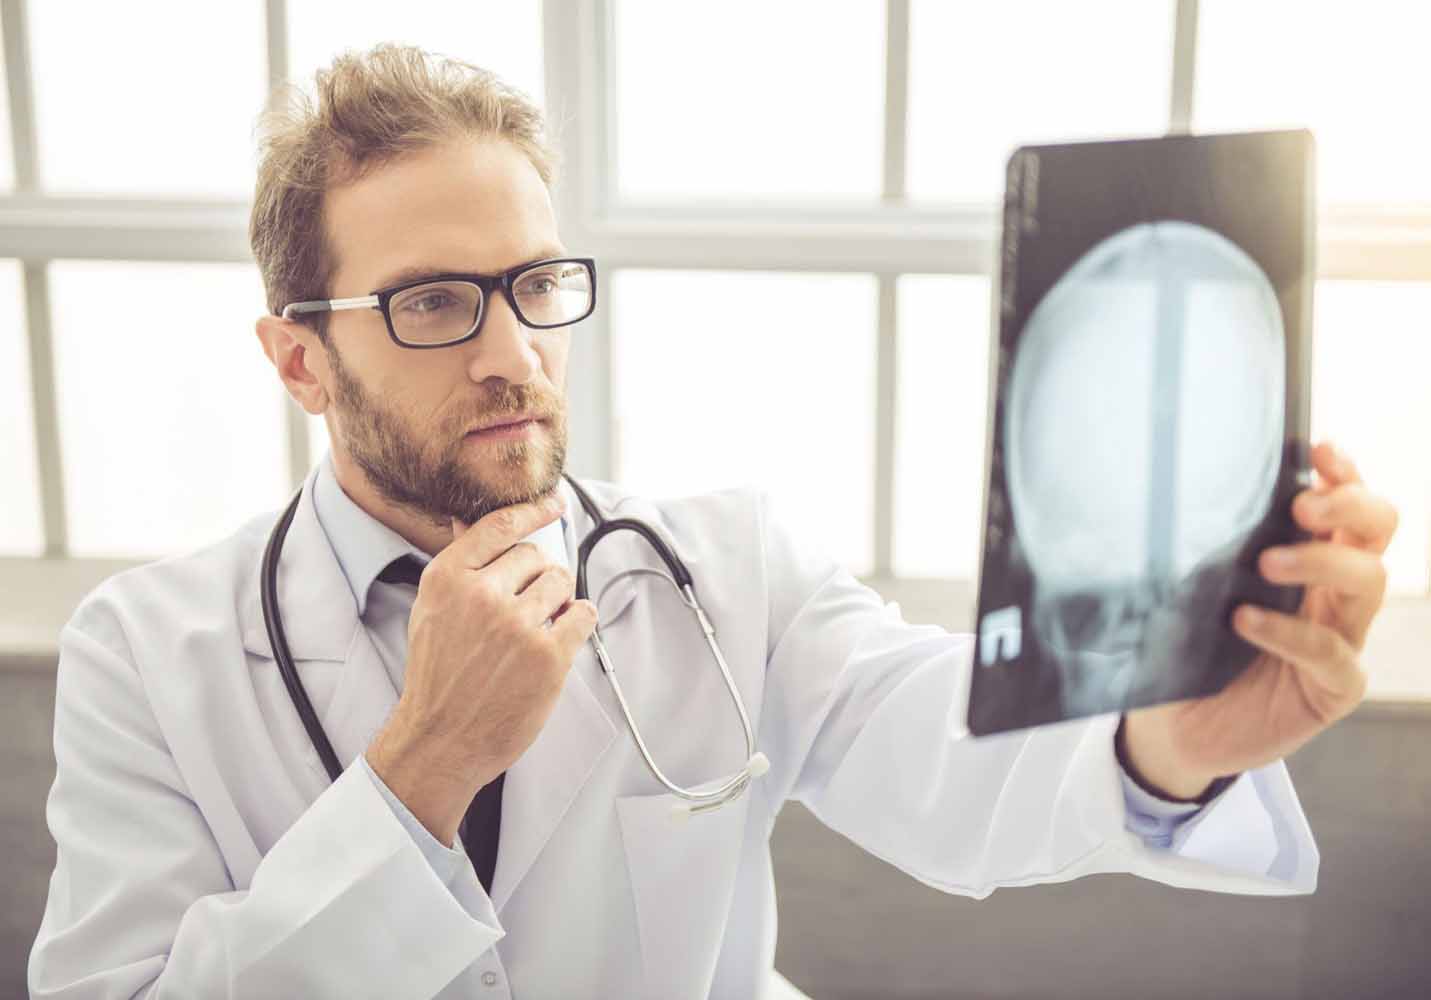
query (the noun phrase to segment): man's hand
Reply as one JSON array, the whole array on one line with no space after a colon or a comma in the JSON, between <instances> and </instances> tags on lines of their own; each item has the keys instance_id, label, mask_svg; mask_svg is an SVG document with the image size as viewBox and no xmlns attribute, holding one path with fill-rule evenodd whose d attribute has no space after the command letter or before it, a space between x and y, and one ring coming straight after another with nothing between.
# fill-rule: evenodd
<instances>
[{"instance_id":1,"label":"man's hand","mask_svg":"<svg viewBox=\"0 0 1431 1000\"><path fill-rule=\"evenodd\" d=\"M1127 712L1126 749L1133 765L1143 777L1176 798L1195 798L1217 777L1245 771L1284 757L1357 707L1366 690L1366 675L1358 660L1371 622L1382 604L1387 574L1381 559L1397 526L1397 512L1387 501L1368 492L1351 461L1324 442L1311 453L1320 482L1293 499L1293 519L1316 537L1300 544L1266 549L1259 555L1259 569L1270 582L1307 585L1298 616L1243 604L1233 614L1233 628L1245 639L1264 651L1244 672L1215 695Z\"/></svg>"},{"instance_id":2,"label":"man's hand","mask_svg":"<svg viewBox=\"0 0 1431 1000\"><path fill-rule=\"evenodd\" d=\"M573 601L575 576L564 566L553 565L534 544L519 541L560 515L564 501L557 495L495 510L470 527L453 519L454 540L424 568L408 625L408 655L403 694L389 720L365 752L371 768L441 843L453 844L461 819L477 791L501 774L531 745L552 711L576 655L597 624L596 607L590 600Z\"/></svg>"}]
</instances>

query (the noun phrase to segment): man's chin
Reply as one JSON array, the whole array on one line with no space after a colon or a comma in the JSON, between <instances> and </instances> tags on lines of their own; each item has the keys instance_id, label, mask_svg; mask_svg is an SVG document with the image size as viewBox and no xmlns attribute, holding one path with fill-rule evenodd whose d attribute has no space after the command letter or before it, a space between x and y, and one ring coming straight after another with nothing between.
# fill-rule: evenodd
<instances>
[{"instance_id":1,"label":"man's chin","mask_svg":"<svg viewBox=\"0 0 1431 1000\"><path fill-rule=\"evenodd\" d=\"M546 495L555 489L560 479L560 472L553 473L546 463L534 467L531 463L517 467L497 466L480 458L467 458L460 462L462 493L467 496L481 499L482 505L494 509L523 502Z\"/></svg>"}]
</instances>

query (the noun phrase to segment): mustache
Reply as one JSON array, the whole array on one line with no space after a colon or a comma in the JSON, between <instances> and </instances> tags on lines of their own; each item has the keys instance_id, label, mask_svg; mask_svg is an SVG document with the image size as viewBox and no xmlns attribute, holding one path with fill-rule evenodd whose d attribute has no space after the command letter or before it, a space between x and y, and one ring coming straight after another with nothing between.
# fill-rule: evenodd
<instances>
[{"instance_id":1,"label":"mustache","mask_svg":"<svg viewBox=\"0 0 1431 1000\"><path fill-rule=\"evenodd\" d=\"M501 401L477 411L464 412L460 419L454 421L453 428L458 434L478 423L500 422L527 414L535 415L536 419L549 420L557 416L561 411L560 401L547 399L534 393L515 394L505 392Z\"/></svg>"}]
</instances>

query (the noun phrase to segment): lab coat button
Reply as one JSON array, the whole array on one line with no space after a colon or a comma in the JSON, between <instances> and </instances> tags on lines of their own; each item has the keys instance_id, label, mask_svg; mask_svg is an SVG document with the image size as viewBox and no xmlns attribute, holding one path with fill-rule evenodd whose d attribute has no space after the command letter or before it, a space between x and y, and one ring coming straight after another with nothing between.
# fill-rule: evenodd
<instances>
[{"instance_id":1,"label":"lab coat button","mask_svg":"<svg viewBox=\"0 0 1431 1000\"><path fill-rule=\"evenodd\" d=\"M489 987L497 985L498 978L495 972L491 971L483 972L482 979L483 984Z\"/></svg>"}]
</instances>

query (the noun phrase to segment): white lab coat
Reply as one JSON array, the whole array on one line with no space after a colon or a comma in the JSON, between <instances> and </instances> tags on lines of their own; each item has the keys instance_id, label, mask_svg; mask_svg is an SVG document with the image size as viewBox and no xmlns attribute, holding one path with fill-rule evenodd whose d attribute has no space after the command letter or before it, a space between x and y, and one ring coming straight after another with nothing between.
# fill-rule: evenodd
<instances>
[{"instance_id":1,"label":"white lab coat","mask_svg":"<svg viewBox=\"0 0 1431 1000\"><path fill-rule=\"evenodd\" d=\"M1124 828L1125 808L1112 743L1116 713L974 741L963 727L973 639L906 622L876 594L773 518L764 493L740 489L650 503L599 481L583 482L606 512L643 517L671 539L689 567L772 768L737 803L677 824L665 794L640 758L589 643L582 648L547 725L507 775L492 897L467 865L445 886L356 760L397 699L311 504L311 474L280 560L280 600L294 659L346 771L331 785L297 718L272 659L259 607L259 561L274 515L262 515L218 545L112 576L83 601L61 634L55 725L57 773L46 813L59 853L29 971L33 997L648 998L769 996L777 916L768 839L781 803L792 797L864 848L935 888L980 899L995 889L1121 870L1176 886L1252 894L1308 893L1315 887L1317 851L1282 763L1245 775L1166 850L1150 849ZM656 760L677 783L695 784L734 772L744 760L739 724L697 624L667 583L635 568L665 569L636 534L621 531L594 550L592 576L603 635ZM569 558L592 523L566 483Z\"/></svg>"}]
</instances>

